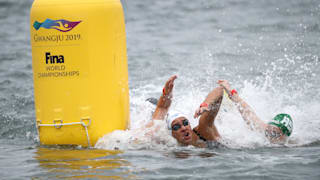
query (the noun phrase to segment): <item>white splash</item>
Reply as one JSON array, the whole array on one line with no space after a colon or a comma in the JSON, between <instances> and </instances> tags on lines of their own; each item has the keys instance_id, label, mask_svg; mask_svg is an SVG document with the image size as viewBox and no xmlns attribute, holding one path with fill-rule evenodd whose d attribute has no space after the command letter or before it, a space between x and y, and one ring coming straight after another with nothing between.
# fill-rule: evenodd
<instances>
[{"instance_id":1,"label":"white splash","mask_svg":"<svg viewBox=\"0 0 320 180\"><path fill-rule=\"evenodd\" d=\"M177 141L171 136L169 130L165 127L167 127L165 121L155 120L153 125L147 128L146 125L142 125L140 128L128 130L124 131L118 130L106 135L98 140L94 148L103 149L117 150L140 149L166 149L173 148L177 147Z\"/></svg>"},{"instance_id":2,"label":"white splash","mask_svg":"<svg viewBox=\"0 0 320 180\"><path fill-rule=\"evenodd\" d=\"M320 122L318 114L320 107L320 103L310 95L310 88L319 87L310 83L315 79L310 79L317 69L318 65L317 58L312 62L304 63L300 58L289 58L285 55L285 59L281 59L266 65L263 75L255 79L235 82L230 81L233 87L243 87L237 89L241 97L254 109L256 113L264 122L269 122L277 113L287 113L292 116L294 125L293 132L285 146L301 146L320 141ZM176 141L170 134L166 127L165 121L158 121L150 128L144 128L146 124L150 121L155 106L145 100L155 94L160 95L162 87L161 85L155 86L149 86L139 87L130 91L131 95L130 100L131 130L123 131L114 131L113 133L106 135L97 142L96 148L111 149L162 149L175 148L179 147ZM252 148L268 146L278 146L269 143L264 134L250 130L231 101L225 97L222 104L215 123L223 139L222 143L231 148ZM177 109L187 115L193 128L198 124L198 119L193 119L193 113L206 96L214 87L213 82L218 81L212 76L208 76L205 83L200 84L196 78L185 78L182 74L176 81L171 108ZM207 71L209 75L214 73Z\"/></svg>"}]
</instances>

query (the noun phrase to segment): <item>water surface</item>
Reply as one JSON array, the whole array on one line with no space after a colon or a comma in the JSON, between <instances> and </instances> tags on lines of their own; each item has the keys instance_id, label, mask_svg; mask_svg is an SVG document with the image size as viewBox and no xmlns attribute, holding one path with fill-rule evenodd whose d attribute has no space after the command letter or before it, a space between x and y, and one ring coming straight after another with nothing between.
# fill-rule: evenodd
<instances>
[{"instance_id":1,"label":"water surface","mask_svg":"<svg viewBox=\"0 0 320 180\"><path fill-rule=\"evenodd\" d=\"M235 109L226 102L222 108L216 123L223 137L230 142L230 147L217 149L199 149L191 147L180 147L175 144L158 144L148 139L137 145L130 142L129 136L132 132L118 132L113 134L114 139L121 140L115 144L112 140L101 149L84 149L80 147L44 147L39 145L35 124L31 52L29 32L29 16L32 0L0 0L0 70L0 176L5 179L187 179L320 179L320 121L319 117L320 71L319 63L320 43L320 2L316 0L297 0L287 1L265 0L254 1L242 0L184 1L180 0L160 1L138 0L123 1L125 10L128 54L131 128L136 130L148 121L154 107L144 100L149 97L158 97L165 81L173 74L178 74L174 92L174 99L172 107L184 111L191 119L193 112L210 90L217 86L215 82L219 79L228 79L241 95L256 111L265 122L277 113L284 112L290 113L294 119L294 129L290 142L283 146L275 146L268 143L258 134L249 130ZM113 150L113 146L119 146L121 150ZM191 120L192 125L196 125L196 120Z\"/></svg>"}]
</instances>

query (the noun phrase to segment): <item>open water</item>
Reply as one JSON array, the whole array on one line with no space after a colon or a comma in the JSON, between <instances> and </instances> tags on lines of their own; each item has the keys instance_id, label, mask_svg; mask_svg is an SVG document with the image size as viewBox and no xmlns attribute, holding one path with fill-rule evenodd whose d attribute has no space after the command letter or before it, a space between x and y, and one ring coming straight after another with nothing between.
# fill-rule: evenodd
<instances>
[{"instance_id":1,"label":"open water","mask_svg":"<svg viewBox=\"0 0 320 180\"><path fill-rule=\"evenodd\" d=\"M193 179L320 179L320 79L319 55L320 51L320 0L254 0L200 0L194 1L172 0L157 1L145 0L131 0L123 1L126 19L130 97L131 131L117 131L102 138L94 149L62 147L44 147L39 145L35 123L31 52L29 32L29 16L32 0L0 0L0 179ZM217 86L215 82L219 79L228 79L241 95L256 111L259 116L266 122L278 113L285 112L291 114L294 120L294 130L289 142L282 146L269 144L262 135L249 130L234 107L226 100L222 106L216 124L222 136L227 142L227 148L211 149L199 149L192 147L180 147L169 135L161 123L159 133L154 137L150 138L147 131L139 129L149 120L154 107L144 100L150 97L159 97L164 83L173 73L178 75L175 85L172 108L179 109L188 115L194 127L197 123L192 117L193 112L210 90Z\"/></svg>"}]
</instances>

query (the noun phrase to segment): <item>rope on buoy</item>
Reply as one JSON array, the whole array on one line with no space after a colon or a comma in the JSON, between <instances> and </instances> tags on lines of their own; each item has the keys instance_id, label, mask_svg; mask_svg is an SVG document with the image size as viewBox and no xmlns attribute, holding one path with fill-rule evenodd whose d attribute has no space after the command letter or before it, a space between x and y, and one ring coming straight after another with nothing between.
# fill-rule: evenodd
<instances>
[{"instance_id":1,"label":"rope on buoy","mask_svg":"<svg viewBox=\"0 0 320 180\"><path fill-rule=\"evenodd\" d=\"M62 119L57 119L53 120L53 124L41 124L41 120L37 120L37 129L41 127L56 127L54 128L59 129L63 127L61 126L76 125L81 125L85 128L86 134L88 145L89 149L91 146L90 139L88 131L88 128L91 124L91 119L88 117L84 118L82 118L81 117L80 122L65 123L64 124ZM83 122L87 120L88 121L87 125L85 122Z\"/></svg>"}]
</instances>

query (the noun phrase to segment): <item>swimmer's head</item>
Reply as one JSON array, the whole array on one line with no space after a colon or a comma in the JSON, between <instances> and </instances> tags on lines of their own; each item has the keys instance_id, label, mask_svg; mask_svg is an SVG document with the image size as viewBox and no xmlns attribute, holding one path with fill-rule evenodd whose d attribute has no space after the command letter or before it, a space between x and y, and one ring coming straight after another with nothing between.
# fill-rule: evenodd
<instances>
[{"instance_id":1,"label":"swimmer's head","mask_svg":"<svg viewBox=\"0 0 320 180\"><path fill-rule=\"evenodd\" d=\"M182 113L178 111L172 110L167 114L166 122L169 130L172 130L172 122L176 119L180 117L187 117Z\"/></svg>"},{"instance_id":2,"label":"swimmer's head","mask_svg":"<svg viewBox=\"0 0 320 180\"><path fill-rule=\"evenodd\" d=\"M269 124L278 127L284 135L289 136L291 135L293 128L293 122L291 116L288 114L283 113L276 115L272 120L272 121L267 124Z\"/></svg>"},{"instance_id":3,"label":"swimmer's head","mask_svg":"<svg viewBox=\"0 0 320 180\"><path fill-rule=\"evenodd\" d=\"M171 130L172 135L178 142L182 144L187 145L191 144L192 140L192 130L189 122L185 115L177 111L170 111L167 116L166 122L167 122L168 129Z\"/></svg>"}]
</instances>

